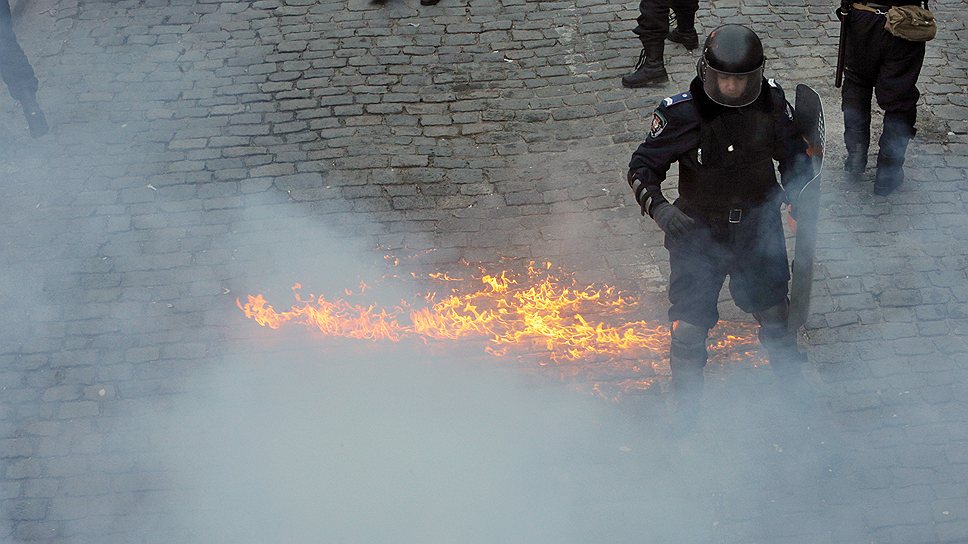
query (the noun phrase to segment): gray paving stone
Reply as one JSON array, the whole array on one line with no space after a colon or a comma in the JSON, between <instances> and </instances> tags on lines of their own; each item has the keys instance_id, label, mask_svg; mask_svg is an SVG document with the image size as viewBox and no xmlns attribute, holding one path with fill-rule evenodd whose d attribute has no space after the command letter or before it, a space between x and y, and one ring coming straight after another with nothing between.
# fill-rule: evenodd
<instances>
[{"instance_id":1,"label":"gray paving stone","mask_svg":"<svg viewBox=\"0 0 968 544\"><path fill-rule=\"evenodd\" d=\"M673 83L662 88L627 90L617 83L639 53L632 31L637 6L593 1L417 6L415 2L258 1L163 0L106 4L62 1L47 13L25 9L17 31L38 73L52 133L29 142L14 102L0 102L0 186L7 206L0 260L33 276L20 301L25 319L3 318L0 387L8 406L0 412L0 454L3 458L1 538L55 542L133 542L144 536L118 522L121 510L135 527L164 527L167 542L192 541L171 522L171 505L161 506L168 462L149 417L188 395L197 373L230 365L225 339L239 337L233 300L267 275L287 268L282 247L298 247L307 269L333 266L333 252L317 251L316 227L366 248L387 248L430 270L453 267L462 260L499 266L503 259L556 260L589 281L606 279L656 301L644 314L662 316L668 265L655 228L630 202L622 170L633 147L645 137L651 108L694 76L695 56L672 44L666 51ZM838 28L828 4L782 5L750 0L716 0L699 11L702 32L724 22L751 23L764 35L771 69L789 92L797 82L818 87L827 107L829 162L812 314L804 336L811 367L840 440L878 447L844 449L853 471L833 488L811 481L799 488L809 500L774 502L771 518L736 497L782 492L784 478L730 478L716 488L734 515L714 532L721 541L822 542L954 542L968 538L964 514L951 505L965 500L963 416L968 325L963 184L966 168L963 11L955 2L934 2L944 30L928 47L918 134L907 164L908 181L896 195L880 200L843 180L835 165L843 154L837 94L830 84ZM739 391L751 375L743 366L722 373ZM749 321L723 294L723 312ZM830 505L865 505L848 516ZM724 437L713 437L709 450L725 449ZM764 458L771 470L784 467L774 458Z\"/></svg>"}]
</instances>

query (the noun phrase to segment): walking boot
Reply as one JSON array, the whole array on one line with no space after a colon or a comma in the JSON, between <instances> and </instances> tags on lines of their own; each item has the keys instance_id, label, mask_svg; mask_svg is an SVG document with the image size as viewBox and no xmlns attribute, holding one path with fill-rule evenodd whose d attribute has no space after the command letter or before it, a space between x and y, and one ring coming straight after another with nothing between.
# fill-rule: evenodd
<instances>
[{"instance_id":1,"label":"walking boot","mask_svg":"<svg viewBox=\"0 0 968 544\"><path fill-rule=\"evenodd\" d=\"M45 116L38 103L35 96L30 95L22 99L21 103L31 136L35 138L41 137L47 133L49 129Z\"/></svg>"},{"instance_id":2,"label":"walking boot","mask_svg":"<svg viewBox=\"0 0 968 544\"><path fill-rule=\"evenodd\" d=\"M873 193L879 196L888 196L902 184L904 179L903 165L905 161L904 153L906 152L907 142L905 141L900 143L895 142L893 146L887 148L882 144L877 157L877 168L875 176L874 188Z\"/></svg>"},{"instance_id":3,"label":"walking boot","mask_svg":"<svg viewBox=\"0 0 968 544\"><path fill-rule=\"evenodd\" d=\"M879 147L875 180L874 194L881 196L886 196L890 194L902 184L904 180L903 166L905 162L906 150L910 141L916 133L914 126L914 112L886 112L884 118L883 131L879 140Z\"/></svg>"},{"instance_id":4,"label":"walking boot","mask_svg":"<svg viewBox=\"0 0 968 544\"><path fill-rule=\"evenodd\" d=\"M848 180L856 182L861 180L866 169L867 161L867 150L856 149L854 150L848 150L848 154L845 160L844 167Z\"/></svg>"},{"instance_id":5,"label":"walking boot","mask_svg":"<svg viewBox=\"0 0 968 544\"><path fill-rule=\"evenodd\" d=\"M890 161L882 161L879 156L873 193L879 196L888 196L902 184L904 180L904 175L902 166L903 162L900 164Z\"/></svg>"},{"instance_id":6,"label":"walking boot","mask_svg":"<svg viewBox=\"0 0 968 544\"><path fill-rule=\"evenodd\" d=\"M629 88L636 88L661 84L667 82L669 78L664 65L663 56L663 44L659 43L658 47L654 46L648 46L644 47L640 54L639 58L632 73L623 76L622 81L623 86Z\"/></svg>"},{"instance_id":7,"label":"walking boot","mask_svg":"<svg viewBox=\"0 0 968 544\"><path fill-rule=\"evenodd\" d=\"M698 33L694 30L682 30L678 28L672 30L668 33L667 38L669 41L681 44L688 50L694 50L698 47L699 41Z\"/></svg>"}]
</instances>

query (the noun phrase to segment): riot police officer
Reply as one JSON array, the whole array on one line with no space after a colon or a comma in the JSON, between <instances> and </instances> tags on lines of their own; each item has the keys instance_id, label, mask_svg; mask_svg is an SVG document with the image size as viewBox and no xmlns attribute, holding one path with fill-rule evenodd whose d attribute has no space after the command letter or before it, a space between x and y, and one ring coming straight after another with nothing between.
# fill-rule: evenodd
<instances>
[{"instance_id":1,"label":"riot police officer","mask_svg":"<svg viewBox=\"0 0 968 544\"><path fill-rule=\"evenodd\" d=\"M698 0L640 0L640 13L634 33L640 38L643 48L633 71L622 78L623 86L633 88L660 84L668 81L668 76L664 63L664 43L666 39L684 45L687 49L692 50L698 48L698 34L695 28L695 18L698 7ZM670 31L670 8L676 17L676 28Z\"/></svg>"},{"instance_id":2,"label":"riot police officer","mask_svg":"<svg viewBox=\"0 0 968 544\"><path fill-rule=\"evenodd\" d=\"M669 253L671 271L668 293L670 299L672 384L677 406L688 415L695 412L703 385L703 369L707 360L707 333L718 322L718 295L727 275L734 302L758 320L760 342L767 350L771 367L782 377L799 376L799 365L804 359L797 346L796 335L788 331L788 281L790 277L779 207L786 196L792 199L809 177L810 169L804 140L796 133L792 108L777 82L763 78L764 52L758 36L746 26L731 24L717 28L706 38L697 73L688 91L665 99L655 110L648 137L632 155L627 176L643 215L648 213L665 233L664 244ZM679 163L679 198L673 203L668 202L660 188L673 161ZM778 160L782 186L777 181L773 160Z\"/></svg>"},{"instance_id":3,"label":"riot police officer","mask_svg":"<svg viewBox=\"0 0 968 544\"><path fill-rule=\"evenodd\" d=\"M872 11L853 8L847 12L846 52L842 101L845 129L844 135L847 152L845 169L852 179L859 179L867 165L871 128L872 95L876 94L877 103L884 111L883 130L879 140L875 179L874 193L884 197L894 191L904 180L903 167L907 146L915 134L916 106L920 93L916 86L925 54L925 43L908 41L892 35L884 28L886 11L893 5L921 5L917 0L878 0L865 3Z\"/></svg>"}]
</instances>

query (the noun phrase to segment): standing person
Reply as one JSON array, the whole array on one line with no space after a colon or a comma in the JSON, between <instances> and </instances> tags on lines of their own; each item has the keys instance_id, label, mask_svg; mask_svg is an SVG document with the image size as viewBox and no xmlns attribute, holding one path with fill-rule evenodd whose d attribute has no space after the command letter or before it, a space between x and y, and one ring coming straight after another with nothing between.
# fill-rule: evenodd
<instances>
[{"instance_id":1,"label":"standing person","mask_svg":"<svg viewBox=\"0 0 968 544\"><path fill-rule=\"evenodd\" d=\"M8 0L0 0L0 76L6 85L11 96L21 104L32 136L37 137L47 134L48 128L46 120L36 98L38 83L33 70L25 54L17 41L12 24L12 16Z\"/></svg>"},{"instance_id":2,"label":"standing person","mask_svg":"<svg viewBox=\"0 0 968 544\"><path fill-rule=\"evenodd\" d=\"M655 110L648 138L635 150L629 165L628 179L643 214L649 214L664 232L671 270L668 294L670 301L672 387L678 415L690 423L697 413L707 355L707 333L718 321L718 295L728 274L730 291L738 307L753 314L759 325L759 340L767 350L771 367L787 384L796 384L804 357L799 351L795 333L788 330L788 283L790 275L780 214L781 201L794 198L811 173L804 140L796 132L792 109L778 83L763 78L764 54L760 39L746 26L732 24L716 28L706 39L696 78L691 83L689 91L664 99ZM679 162L679 199L670 204L660 188L672 163ZM783 185L778 184L773 161L777 159Z\"/></svg>"},{"instance_id":3,"label":"standing person","mask_svg":"<svg viewBox=\"0 0 968 544\"><path fill-rule=\"evenodd\" d=\"M634 32L639 38L643 47L633 72L621 78L623 86L633 88L660 84L669 80L664 64L664 43L666 39L684 45L687 49L692 50L698 48L698 34L695 28L695 17L698 10L698 0L640 0L639 8L640 12ZM677 27L670 32L669 24L670 8L676 17Z\"/></svg>"},{"instance_id":4,"label":"standing person","mask_svg":"<svg viewBox=\"0 0 968 544\"><path fill-rule=\"evenodd\" d=\"M903 167L907 145L915 134L916 106L920 93L916 86L925 54L925 43L908 41L892 35L884 28L886 11L894 5L921 5L918 1L898 0L880 0L866 3L868 10L853 6L846 14L846 49L842 103L845 127L844 136L847 152L845 170L852 179L859 180L866 168L871 132L872 95L876 94L877 103L884 112L883 130L879 140L874 189L874 194L886 196L902 184L904 179Z\"/></svg>"}]
</instances>

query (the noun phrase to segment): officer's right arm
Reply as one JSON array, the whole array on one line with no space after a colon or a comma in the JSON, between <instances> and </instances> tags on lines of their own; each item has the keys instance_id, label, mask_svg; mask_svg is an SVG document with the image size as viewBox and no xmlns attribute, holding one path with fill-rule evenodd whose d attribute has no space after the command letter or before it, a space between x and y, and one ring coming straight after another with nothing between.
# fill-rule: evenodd
<instances>
[{"instance_id":1,"label":"officer's right arm","mask_svg":"<svg viewBox=\"0 0 968 544\"><path fill-rule=\"evenodd\" d=\"M628 181L643 214L651 215L657 204L667 201L661 192L661 186L672 163L693 146L688 134L699 122L691 118L692 105L675 105L669 108L663 102L654 111L651 128L648 137L634 152L629 164Z\"/></svg>"}]
</instances>

